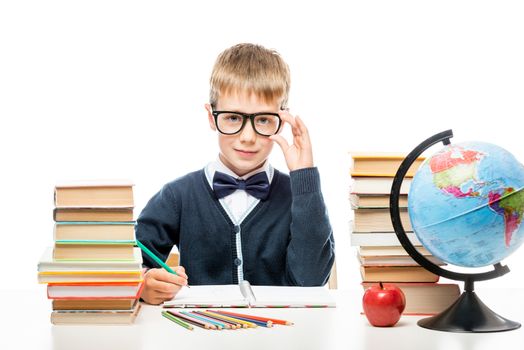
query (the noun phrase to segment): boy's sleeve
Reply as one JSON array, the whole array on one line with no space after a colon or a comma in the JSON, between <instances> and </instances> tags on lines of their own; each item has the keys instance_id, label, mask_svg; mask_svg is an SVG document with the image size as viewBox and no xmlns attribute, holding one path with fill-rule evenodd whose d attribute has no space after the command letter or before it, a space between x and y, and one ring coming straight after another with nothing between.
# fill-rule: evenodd
<instances>
[{"instance_id":1,"label":"boy's sleeve","mask_svg":"<svg viewBox=\"0 0 524 350\"><path fill-rule=\"evenodd\" d=\"M151 198L138 217L135 229L136 239L145 245L156 255L164 261L166 261L173 246L178 245L179 237L179 213L177 209L176 200L168 183L156 194ZM158 264L147 255L142 253L144 263L144 267L153 268L159 267Z\"/></svg>"},{"instance_id":2,"label":"boy's sleeve","mask_svg":"<svg viewBox=\"0 0 524 350\"><path fill-rule=\"evenodd\" d=\"M315 286L324 285L328 280L334 260L334 239L326 208L320 188L320 177L317 167L296 170L290 173L292 200L291 211L291 238L287 250L287 265L286 272L291 284L302 286Z\"/></svg>"}]
</instances>

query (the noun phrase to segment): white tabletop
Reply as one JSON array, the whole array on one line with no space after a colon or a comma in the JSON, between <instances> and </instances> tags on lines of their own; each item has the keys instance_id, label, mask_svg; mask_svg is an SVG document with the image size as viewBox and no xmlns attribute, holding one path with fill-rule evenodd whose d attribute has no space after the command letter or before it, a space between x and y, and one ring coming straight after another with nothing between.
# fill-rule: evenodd
<instances>
[{"instance_id":1,"label":"white tabletop","mask_svg":"<svg viewBox=\"0 0 524 350\"><path fill-rule=\"evenodd\" d=\"M50 323L51 304L43 291L4 291L0 295L4 301L1 314L0 349L49 349L62 350L83 349L88 350L119 349L131 350L148 349L260 349L268 350L285 349L385 349L390 350L475 349L521 349L524 338L524 328L508 332L481 334L467 334L432 331L420 327L415 323L422 317L404 316L396 326L391 328L375 328L369 325L365 317L360 314L362 291L333 291L337 301L337 308L315 309L255 309L251 313L294 321L294 326L280 326L230 331L211 331L198 328L189 331L162 317L160 307L144 305L134 325L124 326L55 326ZM487 305L502 316L523 323L524 319L524 289L505 290L493 289L477 293Z\"/></svg>"}]
</instances>

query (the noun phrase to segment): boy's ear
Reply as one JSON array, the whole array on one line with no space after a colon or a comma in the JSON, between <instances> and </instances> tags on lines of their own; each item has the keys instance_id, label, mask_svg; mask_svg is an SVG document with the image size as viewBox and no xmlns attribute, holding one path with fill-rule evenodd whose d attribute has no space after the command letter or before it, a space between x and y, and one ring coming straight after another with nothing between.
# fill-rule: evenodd
<instances>
[{"instance_id":1,"label":"boy's ear","mask_svg":"<svg viewBox=\"0 0 524 350\"><path fill-rule=\"evenodd\" d=\"M208 114L208 120L210 127L213 131L216 131L216 128L214 118L212 114L212 108L210 104L208 103L206 103L205 106L205 108Z\"/></svg>"}]
</instances>

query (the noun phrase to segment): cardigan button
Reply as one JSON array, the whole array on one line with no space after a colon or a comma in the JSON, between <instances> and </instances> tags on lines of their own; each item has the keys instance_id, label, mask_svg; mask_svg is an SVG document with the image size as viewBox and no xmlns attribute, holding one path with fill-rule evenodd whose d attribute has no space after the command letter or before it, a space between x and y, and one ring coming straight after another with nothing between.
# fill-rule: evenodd
<instances>
[{"instance_id":1,"label":"cardigan button","mask_svg":"<svg viewBox=\"0 0 524 350\"><path fill-rule=\"evenodd\" d=\"M234 228L233 232L235 233L239 233L240 231L240 227L239 225L235 225Z\"/></svg>"},{"instance_id":2,"label":"cardigan button","mask_svg":"<svg viewBox=\"0 0 524 350\"><path fill-rule=\"evenodd\" d=\"M235 258L234 261L235 266L240 266L242 261L238 258Z\"/></svg>"}]
</instances>

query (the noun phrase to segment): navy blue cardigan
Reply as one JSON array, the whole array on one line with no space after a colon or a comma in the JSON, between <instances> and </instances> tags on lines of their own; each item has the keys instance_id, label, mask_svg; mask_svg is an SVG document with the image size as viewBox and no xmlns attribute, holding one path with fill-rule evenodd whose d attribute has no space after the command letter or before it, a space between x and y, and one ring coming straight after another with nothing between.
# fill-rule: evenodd
<instances>
[{"instance_id":1,"label":"navy blue cardigan","mask_svg":"<svg viewBox=\"0 0 524 350\"><path fill-rule=\"evenodd\" d=\"M275 170L268 199L259 202L239 226L235 226L214 194L208 183L203 169L186 175L167 184L148 202L137 220L135 237L165 261L174 244L180 252L180 265L184 266L188 275L190 285L211 284L238 284L237 267L240 263L236 250L235 235L240 229L244 279L255 285L283 285L316 286L327 282L334 259L334 239L320 188L320 180L317 168L308 168L290 172L289 176ZM159 267L147 255L143 255L145 267Z\"/></svg>"}]
</instances>

